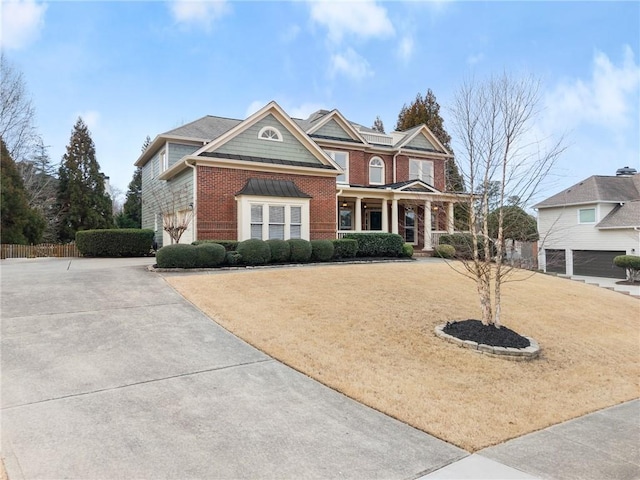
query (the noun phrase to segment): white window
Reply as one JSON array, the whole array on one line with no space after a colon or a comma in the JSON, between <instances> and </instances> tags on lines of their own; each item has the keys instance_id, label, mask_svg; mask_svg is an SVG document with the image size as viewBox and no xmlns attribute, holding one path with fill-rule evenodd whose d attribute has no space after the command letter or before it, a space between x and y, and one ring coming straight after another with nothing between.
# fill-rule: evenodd
<instances>
[{"instance_id":1,"label":"white window","mask_svg":"<svg viewBox=\"0 0 640 480\"><path fill-rule=\"evenodd\" d=\"M596 208L587 208L585 209L579 209L579 224L592 224L596 222Z\"/></svg>"},{"instance_id":2,"label":"white window","mask_svg":"<svg viewBox=\"0 0 640 480\"><path fill-rule=\"evenodd\" d=\"M281 142L283 141L281 133L275 128L270 126L265 126L260 130L258 134L258 138L264 140L277 141Z\"/></svg>"},{"instance_id":3,"label":"white window","mask_svg":"<svg viewBox=\"0 0 640 480\"><path fill-rule=\"evenodd\" d=\"M424 160L410 159L409 162L409 179L417 179L421 180L430 185L433 185L433 161Z\"/></svg>"},{"instance_id":4,"label":"white window","mask_svg":"<svg viewBox=\"0 0 640 480\"><path fill-rule=\"evenodd\" d=\"M369 163L369 184L384 184L384 163L382 159L378 157L373 157Z\"/></svg>"},{"instance_id":5,"label":"white window","mask_svg":"<svg viewBox=\"0 0 640 480\"><path fill-rule=\"evenodd\" d=\"M279 239L302 238L309 239L309 199L274 199L267 197L245 197L240 200L238 212L239 239L243 240L253 238L264 240L271 239Z\"/></svg>"},{"instance_id":6,"label":"white window","mask_svg":"<svg viewBox=\"0 0 640 480\"><path fill-rule=\"evenodd\" d=\"M168 169L168 158L166 152L166 150L162 150L160 153L160 164L161 172L163 172Z\"/></svg>"},{"instance_id":7,"label":"white window","mask_svg":"<svg viewBox=\"0 0 640 480\"><path fill-rule=\"evenodd\" d=\"M412 208L405 210L405 242L415 245L417 244L416 227L416 217L415 213Z\"/></svg>"},{"instance_id":8,"label":"white window","mask_svg":"<svg viewBox=\"0 0 640 480\"><path fill-rule=\"evenodd\" d=\"M340 219L339 230L353 230L353 210L352 206L345 203L341 205L339 210L340 214Z\"/></svg>"},{"instance_id":9,"label":"white window","mask_svg":"<svg viewBox=\"0 0 640 480\"><path fill-rule=\"evenodd\" d=\"M337 183L342 183L349 184L349 173L348 175L349 167L349 156L348 152L334 151L326 151L329 157L333 159L336 164L345 172L337 176Z\"/></svg>"}]
</instances>

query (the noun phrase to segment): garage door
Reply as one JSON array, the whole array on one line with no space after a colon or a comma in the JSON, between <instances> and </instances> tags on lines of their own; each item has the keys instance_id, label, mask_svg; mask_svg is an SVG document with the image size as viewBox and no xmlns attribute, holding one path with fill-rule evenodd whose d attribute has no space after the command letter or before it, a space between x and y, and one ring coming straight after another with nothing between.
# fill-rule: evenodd
<instances>
[{"instance_id":1,"label":"garage door","mask_svg":"<svg viewBox=\"0 0 640 480\"><path fill-rule=\"evenodd\" d=\"M565 250L549 249L545 249L545 254L546 272L555 273L566 274L566 259Z\"/></svg>"},{"instance_id":2,"label":"garage door","mask_svg":"<svg viewBox=\"0 0 640 480\"><path fill-rule=\"evenodd\" d=\"M625 251L583 251L577 250L573 252L573 271L574 275L590 276L626 279L626 273L624 269L617 267L613 264L613 258L619 255L625 255Z\"/></svg>"}]
</instances>

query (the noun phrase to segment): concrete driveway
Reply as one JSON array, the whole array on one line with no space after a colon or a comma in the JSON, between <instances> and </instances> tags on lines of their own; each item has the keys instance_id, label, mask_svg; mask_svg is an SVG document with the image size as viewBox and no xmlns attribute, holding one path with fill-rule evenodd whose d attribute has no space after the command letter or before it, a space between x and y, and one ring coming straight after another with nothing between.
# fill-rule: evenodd
<instances>
[{"instance_id":1,"label":"concrete driveway","mask_svg":"<svg viewBox=\"0 0 640 480\"><path fill-rule=\"evenodd\" d=\"M640 477L640 404L637 400L539 431L472 455L347 398L263 354L221 328L171 289L160 276L146 270L153 259L37 259L1 261L2 453L10 479L117 479L121 478L238 479L288 478L421 479L636 479Z\"/></svg>"}]
</instances>

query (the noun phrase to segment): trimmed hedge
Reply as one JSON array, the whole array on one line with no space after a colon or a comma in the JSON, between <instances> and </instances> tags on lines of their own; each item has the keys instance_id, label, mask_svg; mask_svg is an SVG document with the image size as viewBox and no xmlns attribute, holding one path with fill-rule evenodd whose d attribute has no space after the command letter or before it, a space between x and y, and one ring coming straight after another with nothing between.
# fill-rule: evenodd
<instances>
[{"instance_id":1,"label":"trimmed hedge","mask_svg":"<svg viewBox=\"0 0 640 480\"><path fill-rule=\"evenodd\" d=\"M404 240L400 235L391 233L384 233L349 233L344 235L344 239L355 239L358 243L357 257L397 257L401 255L403 250Z\"/></svg>"},{"instance_id":2,"label":"trimmed hedge","mask_svg":"<svg viewBox=\"0 0 640 480\"><path fill-rule=\"evenodd\" d=\"M238 243L237 251L241 256L243 264L250 265L261 265L269 263L271 259L271 251L269 246L265 241L257 239L250 239Z\"/></svg>"},{"instance_id":3,"label":"trimmed hedge","mask_svg":"<svg viewBox=\"0 0 640 480\"><path fill-rule=\"evenodd\" d=\"M188 244L174 244L165 246L159 249L156 254L156 263L159 268L196 268L198 260L195 246Z\"/></svg>"},{"instance_id":4,"label":"trimmed hedge","mask_svg":"<svg viewBox=\"0 0 640 480\"><path fill-rule=\"evenodd\" d=\"M205 243L194 246L197 259L197 268L210 268L218 266L224 262L226 253L225 249L222 245L215 243Z\"/></svg>"},{"instance_id":5,"label":"trimmed hedge","mask_svg":"<svg viewBox=\"0 0 640 480\"><path fill-rule=\"evenodd\" d=\"M312 251L312 247L311 242L303 239L290 239L286 241L289 243L291 252L290 260L294 263L307 263L311 259Z\"/></svg>"},{"instance_id":6,"label":"trimmed hedge","mask_svg":"<svg viewBox=\"0 0 640 480\"><path fill-rule=\"evenodd\" d=\"M414 249L413 245L409 243L404 243L403 248L402 255L400 256L404 257L411 258L413 257Z\"/></svg>"},{"instance_id":7,"label":"trimmed hedge","mask_svg":"<svg viewBox=\"0 0 640 480\"><path fill-rule=\"evenodd\" d=\"M328 261L332 259L334 254L334 246L331 240L312 240L311 243L312 251L311 260L319 262L324 262Z\"/></svg>"},{"instance_id":8,"label":"trimmed hedge","mask_svg":"<svg viewBox=\"0 0 640 480\"><path fill-rule=\"evenodd\" d=\"M334 249L334 253L333 258L335 259L352 258L356 257L358 249L358 242L354 239L349 239L344 238L340 239L335 239L330 241L333 243Z\"/></svg>"},{"instance_id":9,"label":"trimmed hedge","mask_svg":"<svg viewBox=\"0 0 640 480\"><path fill-rule=\"evenodd\" d=\"M154 237L154 230L142 229L104 229L100 230L90 230L78 231L76 234L76 245L79 251L83 256L92 257L138 257L148 255L151 250Z\"/></svg>"},{"instance_id":10,"label":"trimmed hedge","mask_svg":"<svg viewBox=\"0 0 640 480\"><path fill-rule=\"evenodd\" d=\"M439 242L440 246L444 244L453 246L455 250L455 257L463 259L473 259L473 237L471 233L454 233L452 234L446 234L441 236ZM479 252L481 259L484 255L484 242L479 238L477 242Z\"/></svg>"},{"instance_id":11,"label":"trimmed hedge","mask_svg":"<svg viewBox=\"0 0 640 480\"><path fill-rule=\"evenodd\" d=\"M455 257L456 253L456 249L452 245L446 244L440 244L434 248L434 255L437 257L449 259Z\"/></svg>"},{"instance_id":12,"label":"trimmed hedge","mask_svg":"<svg viewBox=\"0 0 640 480\"><path fill-rule=\"evenodd\" d=\"M225 265L234 266L239 264L242 262L242 258L240 254L236 251L228 251L225 255L224 263Z\"/></svg>"},{"instance_id":13,"label":"trimmed hedge","mask_svg":"<svg viewBox=\"0 0 640 480\"><path fill-rule=\"evenodd\" d=\"M285 240L277 239L270 239L266 241L270 249L271 255L271 262L280 263L289 262L291 255L291 248L289 244Z\"/></svg>"},{"instance_id":14,"label":"trimmed hedge","mask_svg":"<svg viewBox=\"0 0 640 480\"><path fill-rule=\"evenodd\" d=\"M632 255L623 255L614 257L613 262L616 266L626 269L629 282L640 282L640 256Z\"/></svg>"},{"instance_id":15,"label":"trimmed hedge","mask_svg":"<svg viewBox=\"0 0 640 480\"><path fill-rule=\"evenodd\" d=\"M223 246L227 252L232 251L236 251L239 242L236 240L199 240L192 242L192 245L198 245L210 243L219 244Z\"/></svg>"}]
</instances>

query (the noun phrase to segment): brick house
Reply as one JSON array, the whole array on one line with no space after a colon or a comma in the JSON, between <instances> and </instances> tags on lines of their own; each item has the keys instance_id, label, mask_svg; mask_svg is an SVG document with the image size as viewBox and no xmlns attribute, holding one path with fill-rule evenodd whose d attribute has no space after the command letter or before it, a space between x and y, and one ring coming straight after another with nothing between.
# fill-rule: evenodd
<instances>
[{"instance_id":1,"label":"brick house","mask_svg":"<svg viewBox=\"0 0 640 480\"><path fill-rule=\"evenodd\" d=\"M424 124L407 131L383 134L349 121L337 110L315 112L306 119L291 118L277 103L271 102L244 120L207 116L157 136L134 164L142 168L142 227L156 230L156 240L159 245L170 243L169 235L163 234L162 221L169 214L193 217L180 241L185 244L200 239L298 238L311 239L333 239L347 232L378 231L398 233L419 249L430 251L441 233L453 231L453 208L455 203L464 199L463 195L445 191L445 163L454 159Z\"/></svg>"}]
</instances>

